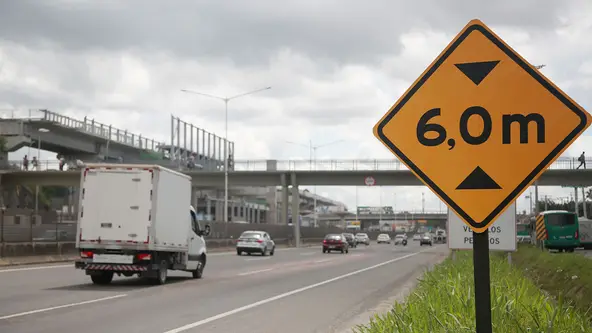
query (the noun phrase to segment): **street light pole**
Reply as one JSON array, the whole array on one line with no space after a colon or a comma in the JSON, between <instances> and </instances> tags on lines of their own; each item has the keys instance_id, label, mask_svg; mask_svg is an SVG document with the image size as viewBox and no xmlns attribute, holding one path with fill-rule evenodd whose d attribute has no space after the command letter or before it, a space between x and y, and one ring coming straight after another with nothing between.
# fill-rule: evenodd
<instances>
[{"instance_id":1,"label":"street light pole","mask_svg":"<svg viewBox=\"0 0 592 333\"><path fill-rule=\"evenodd\" d=\"M181 89L182 92L194 94L221 100L225 103L225 117L224 158L224 211L223 218L225 223L228 223L228 156L229 151L228 132L228 105L229 101L245 96L271 89L271 86L259 89L240 94L230 97L222 97L214 95L207 94L185 89Z\"/></svg>"},{"instance_id":2,"label":"street light pole","mask_svg":"<svg viewBox=\"0 0 592 333\"><path fill-rule=\"evenodd\" d=\"M37 167L36 165L37 170L35 171L39 171L40 167L41 159L40 161L41 141L41 133L45 133L49 132L49 129L43 128L39 128L38 131L38 136L37 151L38 149L37 156ZM35 214L38 214L39 192L39 186L40 185L36 184L35 189Z\"/></svg>"}]
</instances>

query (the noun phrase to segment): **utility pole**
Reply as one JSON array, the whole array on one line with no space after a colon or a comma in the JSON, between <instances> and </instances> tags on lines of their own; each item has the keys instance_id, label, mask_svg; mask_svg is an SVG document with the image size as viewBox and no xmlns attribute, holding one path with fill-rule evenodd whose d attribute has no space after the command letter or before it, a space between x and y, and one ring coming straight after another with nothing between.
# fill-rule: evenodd
<instances>
[{"instance_id":1,"label":"utility pole","mask_svg":"<svg viewBox=\"0 0 592 333\"><path fill-rule=\"evenodd\" d=\"M425 194L426 193L422 192L422 214L425 214Z\"/></svg>"}]
</instances>

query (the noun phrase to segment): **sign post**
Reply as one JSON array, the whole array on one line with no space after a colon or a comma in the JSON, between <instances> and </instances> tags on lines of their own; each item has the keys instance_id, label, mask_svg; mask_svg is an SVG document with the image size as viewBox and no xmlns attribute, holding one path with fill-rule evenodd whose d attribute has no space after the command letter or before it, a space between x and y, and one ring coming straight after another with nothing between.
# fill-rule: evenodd
<instances>
[{"instance_id":1,"label":"sign post","mask_svg":"<svg viewBox=\"0 0 592 333\"><path fill-rule=\"evenodd\" d=\"M581 107L511 48L481 21L472 19L374 127L374 135L395 155L459 217L472 231L477 333L492 333L491 314L489 258L489 228L500 215L591 125L592 117Z\"/></svg>"}]
</instances>

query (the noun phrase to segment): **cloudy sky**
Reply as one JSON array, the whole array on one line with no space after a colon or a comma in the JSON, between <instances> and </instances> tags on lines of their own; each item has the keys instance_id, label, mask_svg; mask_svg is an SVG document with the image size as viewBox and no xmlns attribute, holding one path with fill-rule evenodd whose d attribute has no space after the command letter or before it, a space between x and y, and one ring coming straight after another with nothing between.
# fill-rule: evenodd
<instances>
[{"instance_id":1,"label":"cloudy sky","mask_svg":"<svg viewBox=\"0 0 592 333\"><path fill-rule=\"evenodd\" d=\"M588 110L592 110L592 2L586 0L460 1L393 1L311 0L177 1L173 5L154 0L121 1L61 0L0 0L0 114L5 117L26 115L28 109L45 108L79 118L87 117L160 140L169 137L170 113L223 136L224 123L223 102L181 93L179 89L190 89L214 95L230 96L268 86L273 89L230 102L229 138L236 142L236 159L288 159L309 157L307 148L284 142L289 141L319 145L338 140L344 141L318 150L317 159L387 159L393 156L372 134L372 127L455 35L471 18L480 18L532 64L546 64L542 72ZM424 192L426 210L437 210L444 206L425 188L386 188L359 188L358 203L362 205L396 204L396 209L421 210ZM355 206L355 188L318 188L317 192ZM579 139L565 154L573 157L591 145L590 131ZM540 192L557 197L570 196L567 189L545 188ZM528 209L528 200L518 199L519 210ZM20 151L10 156L18 160L25 152ZM48 151L42 158L54 158Z\"/></svg>"}]
</instances>

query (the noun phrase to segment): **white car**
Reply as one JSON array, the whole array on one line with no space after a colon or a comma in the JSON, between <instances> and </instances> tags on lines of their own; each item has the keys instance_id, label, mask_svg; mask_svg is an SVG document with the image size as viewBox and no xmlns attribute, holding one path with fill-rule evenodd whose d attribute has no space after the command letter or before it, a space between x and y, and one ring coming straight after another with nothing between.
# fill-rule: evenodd
<instances>
[{"instance_id":1,"label":"white car","mask_svg":"<svg viewBox=\"0 0 592 333\"><path fill-rule=\"evenodd\" d=\"M370 245L370 239L366 233L357 233L355 236L355 237L356 244L361 244Z\"/></svg>"},{"instance_id":2,"label":"white car","mask_svg":"<svg viewBox=\"0 0 592 333\"><path fill-rule=\"evenodd\" d=\"M263 256L268 254L273 256L275 251L275 244L267 232L261 231L244 231L241 235L237 241L236 250L239 257L244 252L250 255L253 253L259 253Z\"/></svg>"},{"instance_id":3,"label":"white car","mask_svg":"<svg viewBox=\"0 0 592 333\"><path fill-rule=\"evenodd\" d=\"M387 234L379 234L377 238L377 242L378 244L385 243L389 244L391 243L391 239L389 235Z\"/></svg>"},{"instance_id":4,"label":"white car","mask_svg":"<svg viewBox=\"0 0 592 333\"><path fill-rule=\"evenodd\" d=\"M421 240L421 235L419 234L414 234L413 239L413 241L417 241Z\"/></svg>"}]
</instances>

